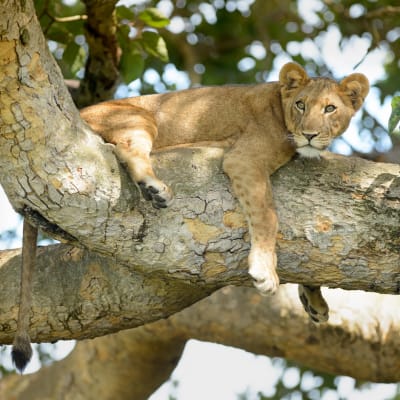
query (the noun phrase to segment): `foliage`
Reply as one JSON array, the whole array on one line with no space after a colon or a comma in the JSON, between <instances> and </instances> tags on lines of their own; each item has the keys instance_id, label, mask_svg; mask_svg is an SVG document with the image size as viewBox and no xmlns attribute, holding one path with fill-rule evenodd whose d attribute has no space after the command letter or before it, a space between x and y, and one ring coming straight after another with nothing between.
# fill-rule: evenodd
<instances>
[{"instance_id":1,"label":"foliage","mask_svg":"<svg viewBox=\"0 0 400 400\"><path fill-rule=\"evenodd\" d=\"M159 59L163 62L168 62L168 52L165 41L156 29L163 28L169 24L169 20L157 8L148 8L138 12L124 6L120 6L116 8L116 13L119 21L118 38L122 51L122 55L120 65L120 69L123 80L127 84L141 76L144 71L145 65L145 56L149 55ZM145 28L153 28L153 30L148 30Z\"/></svg>"},{"instance_id":2,"label":"foliage","mask_svg":"<svg viewBox=\"0 0 400 400\"><path fill-rule=\"evenodd\" d=\"M36 9L44 34L50 42L50 47L62 70L65 78L70 79L83 77L88 50L84 35L85 22L87 17L84 4L80 1L64 3L56 0L40 0L35 2ZM149 55L159 59L164 63L168 61L168 51L164 40L157 30L168 25L170 21L156 7L142 8L138 7L130 8L122 5L115 8L115 12L118 23L118 38L122 53L120 64L120 72L124 82L128 83L141 76L145 67L144 59Z\"/></svg>"},{"instance_id":3,"label":"foliage","mask_svg":"<svg viewBox=\"0 0 400 400\"><path fill-rule=\"evenodd\" d=\"M83 45L83 30L85 18L83 14L85 8L82 2L77 2L74 4L64 4L64 2L41 0L35 1L36 11L44 33L48 41L50 41L49 46L59 63L65 78L74 78L84 65L87 49Z\"/></svg>"},{"instance_id":4,"label":"foliage","mask_svg":"<svg viewBox=\"0 0 400 400\"><path fill-rule=\"evenodd\" d=\"M0 349L0 379L12 373L11 372L6 366L5 367L1 361L7 356L7 347L5 346L1 346Z\"/></svg>"},{"instance_id":5,"label":"foliage","mask_svg":"<svg viewBox=\"0 0 400 400\"><path fill-rule=\"evenodd\" d=\"M136 1L124 2L115 9L117 35L121 53L119 68L123 82L128 85L122 93L127 96L137 94L128 83L135 81L133 87L141 93L151 93L201 84L205 85L260 82L268 80L275 66L280 66L284 61L293 60L305 66L310 73L321 75L337 73L334 66L327 58L327 48L337 44L325 41L328 32L338 31L338 51L347 51L354 44L363 49L357 57L348 61L350 70L363 63L366 57L381 49L385 49L387 56L383 66L387 77L374 84L379 91L381 102L393 94L393 88L400 88L399 62L393 56L400 53L400 32L398 25L399 7L392 7L389 0L377 2L372 0L340 1L271 0L267 2L260 0L215 0L207 2L202 0L158 0ZM88 49L85 39L85 5L79 1L60 2L56 0L37 0L35 4L45 34L66 78L83 78ZM380 151L388 140L387 126L380 117L363 110L361 133L369 142L375 142L375 148ZM175 71L181 80L171 78L170 71Z\"/></svg>"},{"instance_id":6,"label":"foliage","mask_svg":"<svg viewBox=\"0 0 400 400\"><path fill-rule=\"evenodd\" d=\"M400 121L400 96L394 96L391 103L392 107L392 112L389 121L389 133L395 133L395 130L398 125ZM398 129L397 131L397 135L399 133Z\"/></svg>"},{"instance_id":7,"label":"foliage","mask_svg":"<svg viewBox=\"0 0 400 400\"><path fill-rule=\"evenodd\" d=\"M0 235L0 239L3 244L4 249L5 248L9 248L11 247L11 243L17 238L17 233L15 229L9 229L11 230L6 230L1 232Z\"/></svg>"}]
</instances>

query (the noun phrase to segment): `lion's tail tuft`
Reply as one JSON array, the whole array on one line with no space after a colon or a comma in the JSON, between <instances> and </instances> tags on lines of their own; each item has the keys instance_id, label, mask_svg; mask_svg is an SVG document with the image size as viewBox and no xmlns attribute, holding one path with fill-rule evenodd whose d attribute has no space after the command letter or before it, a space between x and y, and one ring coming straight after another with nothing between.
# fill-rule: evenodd
<instances>
[{"instance_id":1,"label":"lion's tail tuft","mask_svg":"<svg viewBox=\"0 0 400 400\"><path fill-rule=\"evenodd\" d=\"M22 373L32 356L32 350L30 342L30 338L27 333L18 334L14 339L12 351L11 353L13 362L20 373Z\"/></svg>"}]
</instances>

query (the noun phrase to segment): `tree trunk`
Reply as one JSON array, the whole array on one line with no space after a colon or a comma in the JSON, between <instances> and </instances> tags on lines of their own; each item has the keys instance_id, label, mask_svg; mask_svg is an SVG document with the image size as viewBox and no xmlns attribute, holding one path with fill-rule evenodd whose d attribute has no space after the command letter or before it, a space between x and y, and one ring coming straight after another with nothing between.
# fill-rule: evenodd
<instances>
[{"instance_id":1,"label":"tree trunk","mask_svg":"<svg viewBox=\"0 0 400 400\"><path fill-rule=\"evenodd\" d=\"M86 40L90 50L88 56L85 67L85 76L81 82L74 98L75 102L79 108L97 103L101 101L108 100L112 98L119 82L119 70L118 70L121 53L117 38L117 19L115 13L115 6L118 0L84 0L86 8L87 18L85 33Z\"/></svg>"}]
</instances>

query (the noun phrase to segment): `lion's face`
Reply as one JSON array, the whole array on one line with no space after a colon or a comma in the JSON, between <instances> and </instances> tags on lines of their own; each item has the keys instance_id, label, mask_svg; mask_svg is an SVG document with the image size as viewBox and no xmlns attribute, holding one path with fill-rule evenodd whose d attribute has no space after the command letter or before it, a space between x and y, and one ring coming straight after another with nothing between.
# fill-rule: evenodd
<instances>
[{"instance_id":1,"label":"lion's face","mask_svg":"<svg viewBox=\"0 0 400 400\"><path fill-rule=\"evenodd\" d=\"M298 64L290 63L284 66L280 73L281 94L286 126L294 142L297 152L306 157L312 158L319 157L320 152L326 148L334 138L343 133L348 126L353 115L361 106L369 90L369 84L367 78L361 74L352 74L339 83L327 78L309 78L305 71Z\"/></svg>"}]
</instances>

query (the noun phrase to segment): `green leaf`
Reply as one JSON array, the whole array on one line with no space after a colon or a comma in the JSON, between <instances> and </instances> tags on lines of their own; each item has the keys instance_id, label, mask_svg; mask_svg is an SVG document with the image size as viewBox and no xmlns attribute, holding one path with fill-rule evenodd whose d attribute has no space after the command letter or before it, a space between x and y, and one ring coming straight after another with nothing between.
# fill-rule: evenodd
<instances>
[{"instance_id":1,"label":"green leaf","mask_svg":"<svg viewBox=\"0 0 400 400\"><path fill-rule=\"evenodd\" d=\"M118 6L117 8L116 6L116 11L117 17L121 19L125 19L131 21L135 19L135 15L133 11L129 8L125 6Z\"/></svg>"},{"instance_id":2,"label":"green leaf","mask_svg":"<svg viewBox=\"0 0 400 400\"><path fill-rule=\"evenodd\" d=\"M389 127L388 125L389 130L389 134L393 134L395 129L399 123L400 121L400 96L394 96L391 103L392 107L392 111L389 120Z\"/></svg>"},{"instance_id":3,"label":"green leaf","mask_svg":"<svg viewBox=\"0 0 400 400\"><path fill-rule=\"evenodd\" d=\"M66 27L59 24L53 24L46 34L46 39L51 40L52 40L59 43L66 44L66 45L72 41L74 36L64 28Z\"/></svg>"},{"instance_id":4,"label":"green leaf","mask_svg":"<svg viewBox=\"0 0 400 400\"><path fill-rule=\"evenodd\" d=\"M45 1L43 0L35 0L34 3L35 8L37 15L41 15L45 6Z\"/></svg>"},{"instance_id":5,"label":"green leaf","mask_svg":"<svg viewBox=\"0 0 400 400\"><path fill-rule=\"evenodd\" d=\"M134 45L129 48L125 48L122 54L120 62L120 70L124 83L128 84L139 77L142 73L144 69L144 60L142 55L139 50Z\"/></svg>"},{"instance_id":6,"label":"green leaf","mask_svg":"<svg viewBox=\"0 0 400 400\"><path fill-rule=\"evenodd\" d=\"M72 67L79 52L80 48L80 46L73 41L71 41L65 48L62 58L63 61L69 69L72 69Z\"/></svg>"},{"instance_id":7,"label":"green leaf","mask_svg":"<svg viewBox=\"0 0 400 400\"><path fill-rule=\"evenodd\" d=\"M143 21L146 24L151 27L158 28L162 28L168 25L170 21L169 20L161 11L156 8L148 8L143 11L139 13L139 19Z\"/></svg>"},{"instance_id":8,"label":"green leaf","mask_svg":"<svg viewBox=\"0 0 400 400\"><path fill-rule=\"evenodd\" d=\"M130 30L129 26L125 25L119 25L117 31L117 37L120 45L123 49L126 47L128 47L130 42L129 35Z\"/></svg>"},{"instance_id":9,"label":"green leaf","mask_svg":"<svg viewBox=\"0 0 400 400\"><path fill-rule=\"evenodd\" d=\"M146 52L154 57L158 58L164 62L168 62L169 58L166 44L164 40L158 33L150 31L144 31L142 35L141 41Z\"/></svg>"},{"instance_id":10,"label":"green leaf","mask_svg":"<svg viewBox=\"0 0 400 400\"><path fill-rule=\"evenodd\" d=\"M72 42L68 43L64 50L62 58L60 61L60 65L63 71L64 77L68 79L76 77L76 74L84 65L86 57L86 53L83 47L78 45L74 41L70 41Z\"/></svg>"},{"instance_id":11,"label":"green leaf","mask_svg":"<svg viewBox=\"0 0 400 400\"><path fill-rule=\"evenodd\" d=\"M87 55L85 50L84 47L80 46L79 45L79 50L72 65L71 66L71 72L74 77L75 77L77 72L83 68L85 64L86 56Z\"/></svg>"}]
</instances>

